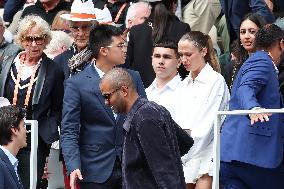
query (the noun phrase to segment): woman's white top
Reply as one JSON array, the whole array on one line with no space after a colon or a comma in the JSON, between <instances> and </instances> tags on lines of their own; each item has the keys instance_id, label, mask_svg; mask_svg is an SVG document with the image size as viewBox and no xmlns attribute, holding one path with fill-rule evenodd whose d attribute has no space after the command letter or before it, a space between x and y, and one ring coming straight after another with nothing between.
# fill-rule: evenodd
<instances>
[{"instance_id":1,"label":"woman's white top","mask_svg":"<svg viewBox=\"0 0 284 189\"><path fill-rule=\"evenodd\" d=\"M198 157L201 152L205 150L207 151L209 146L212 148L212 145L210 145L213 141L214 131L214 121L216 114L218 110L228 110L229 91L224 79L222 75L214 71L211 66L207 63L205 66L194 80L192 79L191 72L189 75L182 83L178 89L176 100L175 121L184 129L191 129L191 135L194 140L194 144L188 153L188 154L183 157L183 161L189 160L194 157Z\"/></svg>"}]
</instances>

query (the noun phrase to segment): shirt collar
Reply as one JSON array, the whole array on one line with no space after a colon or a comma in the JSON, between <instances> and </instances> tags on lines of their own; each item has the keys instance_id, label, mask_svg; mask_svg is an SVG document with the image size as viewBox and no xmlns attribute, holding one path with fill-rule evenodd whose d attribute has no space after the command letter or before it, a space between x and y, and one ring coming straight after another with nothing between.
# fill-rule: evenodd
<instances>
[{"instance_id":1,"label":"shirt collar","mask_svg":"<svg viewBox=\"0 0 284 189\"><path fill-rule=\"evenodd\" d=\"M181 82L181 78L179 74L177 74L174 78L167 83L162 89L162 90L166 90L164 89L168 88L174 91L177 87L180 82ZM158 90L157 84L157 80L155 79L151 85L150 88L152 90Z\"/></svg>"},{"instance_id":2,"label":"shirt collar","mask_svg":"<svg viewBox=\"0 0 284 189\"><path fill-rule=\"evenodd\" d=\"M208 64L210 63L206 63L205 67L203 68L195 79L194 82L198 82L205 83L207 82L209 78L208 76L208 72L210 72L214 69ZM192 74L190 73L189 72L188 81L189 79L188 83L193 82Z\"/></svg>"},{"instance_id":3,"label":"shirt collar","mask_svg":"<svg viewBox=\"0 0 284 189\"><path fill-rule=\"evenodd\" d=\"M125 132L129 132L131 127L131 122L136 112L141 106L147 102L147 100L141 97L138 97L137 100L136 100L131 108L130 112L129 112L125 121L123 125L123 128L127 131Z\"/></svg>"},{"instance_id":4,"label":"shirt collar","mask_svg":"<svg viewBox=\"0 0 284 189\"><path fill-rule=\"evenodd\" d=\"M100 79L101 78L103 77L105 73L96 66L95 61L93 61L93 63L94 67L99 75Z\"/></svg>"},{"instance_id":5,"label":"shirt collar","mask_svg":"<svg viewBox=\"0 0 284 189\"><path fill-rule=\"evenodd\" d=\"M273 63L276 73L279 74L279 71L276 65Z\"/></svg>"},{"instance_id":6,"label":"shirt collar","mask_svg":"<svg viewBox=\"0 0 284 189\"><path fill-rule=\"evenodd\" d=\"M12 155L14 154L10 154L12 153L4 147L2 146L0 146L0 147L7 156L9 160L13 166L14 168L18 166L18 159L17 158Z\"/></svg>"}]
</instances>

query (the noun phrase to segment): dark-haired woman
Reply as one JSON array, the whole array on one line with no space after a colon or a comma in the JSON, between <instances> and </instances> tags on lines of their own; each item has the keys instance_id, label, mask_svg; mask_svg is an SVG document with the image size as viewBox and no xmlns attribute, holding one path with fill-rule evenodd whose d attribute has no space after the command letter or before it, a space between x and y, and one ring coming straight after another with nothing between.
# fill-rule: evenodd
<instances>
[{"instance_id":1,"label":"dark-haired woman","mask_svg":"<svg viewBox=\"0 0 284 189\"><path fill-rule=\"evenodd\" d=\"M248 13L242 20L240 26L240 33L239 38L235 43L234 41L235 52L233 48L231 54L232 55L236 56L234 60L231 59L231 62L225 66L225 72L224 77L228 86L230 91L231 91L232 86L235 78L242 64L249 56L251 54L256 51L255 46L255 35L258 30L263 26L265 25L265 21L262 17L255 13Z\"/></svg>"},{"instance_id":2,"label":"dark-haired woman","mask_svg":"<svg viewBox=\"0 0 284 189\"><path fill-rule=\"evenodd\" d=\"M270 188L277 189L284 189L284 167L282 163L283 159L284 131L283 119L281 114L250 114L249 116L241 115L227 116L222 128L221 135L221 158L220 181L223 189L235 188L246 189L266 189ZM250 56L243 64L239 71L232 88L232 94L229 106L230 110L245 110L276 109L283 108L281 97L279 90L277 65L280 63L280 57L284 52L284 33L280 28L273 24L262 27L256 35L255 44L257 51Z\"/></svg>"}]
</instances>

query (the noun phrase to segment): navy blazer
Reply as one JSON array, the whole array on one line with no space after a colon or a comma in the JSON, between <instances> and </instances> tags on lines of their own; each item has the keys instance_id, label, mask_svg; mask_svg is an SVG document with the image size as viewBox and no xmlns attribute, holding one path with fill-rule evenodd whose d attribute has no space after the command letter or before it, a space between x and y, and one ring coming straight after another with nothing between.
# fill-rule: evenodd
<instances>
[{"instance_id":1,"label":"navy blazer","mask_svg":"<svg viewBox=\"0 0 284 189\"><path fill-rule=\"evenodd\" d=\"M39 129L39 134L46 143L50 144L59 139L58 129L58 125L60 125L61 117L62 106L63 94L63 86L64 76L57 64L50 59L43 53L42 58L41 64L39 68L38 77L37 81L35 85L34 94L32 98L33 112L32 119L37 120ZM11 66L17 53L13 56L11 56L3 62L3 68L0 74L0 96L3 96L7 77L10 72Z\"/></svg>"},{"instance_id":2,"label":"navy blazer","mask_svg":"<svg viewBox=\"0 0 284 189\"><path fill-rule=\"evenodd\" d=\"M230 162L234 160L266 168L275 168L280 165L283 156L284 136L284 126L282 120L282 114L273 114L268 122L258 122L252 125L251 126L249 117L244 115L240 116L227 116L222 128L221 135L221 161ZM258 51L251 55L243 64L233 84L231 99L229 105L230 110L249 110L255 107L260 107L270 109L278 109L283 107L282 105L278 81L276 70L271 59L265 51Z\"/></svg>"},{"instance_id":3,"label":"navy blazer","mask_svg":"<svg viewBox=\"0 0 284 189\"><path fill-rule=\"evenodd\" d=\"M19 181L14 169L10 161L7 156L1 148L0 150L0 189L23 189L23 187L20 181Z\"/></svg>"},{"instance_id":4,"label":"navy blazer","mask_svg":"<svg viewBox=\"0 0 284 189\"><path fill-rule=\"evenodd\" d=\"M109 106L105 105L105 100L100 91L99 86L100 78L92 63L82 71L66 80L63 104L63 115L61 131L61 145L64 158L68 173L69 174L76 169L80 169L83 177L83 182L90 182L103 183L110 177L117 157L121 158L122 153L123 135L122 125L126 117L118 114L116 120L111 109ZM146 96L142 82L138 72L129 70L137 87L138 93L145 98Z\"/></svg>"},{"instance_id":5,"label":"navy blazer","mask_svg":"<svg viewBox=\"0 0 284 189\"><path fill-rule=\"evenodd\" d=\"M251 12L257 13L262 16L263 16L265 20L269 23L274 23L275 19L272 13L269 9L264 1L265 0L220 0L221 5L224 13L226 17L228 29L230 35L231 41L238 38L236 37L239 36L239 29L242 18L247 14Z\"/></svg>"}]
</instances>

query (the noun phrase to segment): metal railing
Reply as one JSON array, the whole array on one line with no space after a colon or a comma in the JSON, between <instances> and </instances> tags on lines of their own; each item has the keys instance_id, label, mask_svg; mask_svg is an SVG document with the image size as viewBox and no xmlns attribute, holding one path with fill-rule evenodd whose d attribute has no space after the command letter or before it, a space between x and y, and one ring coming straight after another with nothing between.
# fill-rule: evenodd
<instances>
[{"instance_id":1,"label":"metal railing","mask_svg":"<svg viewBox=\"0 0 284 189\"><path fill-rule=\"evenodd\" d=\"M36 120L25 120L25 123L27 127L27 132L30 132L31 134L31 145L30 162L30 189L34 189L36 188L37 176L37 157L38 139L38 121Z\"/></svg>"},{"instance_id":2,"label":"metal railing","mask_svg":"<svg viewBox=\"0 0 284 189\"><path fill-rule=\"evenodd\" d=\"M213 174L213 178L212 189L219 189L219 180L220 160L220 134L221 120L221 116L224 115L242 115L267 113L273 113L271 114L278 113L284 113L284 108L282 109L271 109L251 110L244 110L224 111L218 111L215 119L214 128L214 132L213 151L213 157L214 163Z\"/></svg>"}]
</instances>

